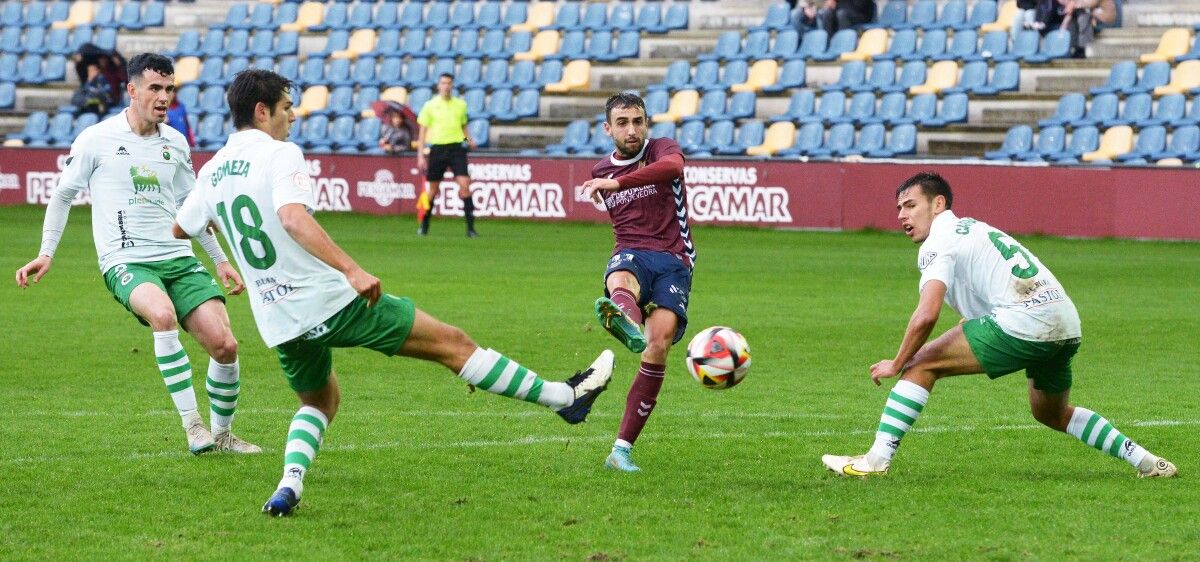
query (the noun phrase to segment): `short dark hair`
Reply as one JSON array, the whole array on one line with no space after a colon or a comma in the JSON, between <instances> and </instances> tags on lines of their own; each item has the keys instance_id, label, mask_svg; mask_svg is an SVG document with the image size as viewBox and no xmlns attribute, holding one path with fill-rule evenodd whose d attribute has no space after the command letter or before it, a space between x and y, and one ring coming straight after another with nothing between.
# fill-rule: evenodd
<instances>
[{"instance_id":1,"label":"short dark hair","mask_svg":"<svg viewBox=\"0 0 1200 562\"><path fill-rule=\"evenodd\" d=\"M291 81L276 73L268 70L252 68L238 73L228 87L227 100L233 119L235 129L253 127L255 107L260 102L265 104L273 116L275 106L293 86Z\"/></svg>"},{"instance_id":2,"label":"short dark hair","mask_svg":"<svg viewBox=\"0 0 1200 562\"><path fill-rule=\"evenodd\" d=\"M611 96L606 103L606 110L605 115L606 121L611 120L611 114L612 110L620 108L640 108L645 117L646 111L645 104L642 98L633 92L620 92Z\"/></svg>"},{"instance_id":3,"label":"short dark hair","mask_svg":"<svg viewBox=\"0 0 1200 562\"><path fill-rule=\"evenodd\" d=\"M924 171L914 175L901 184L897 189L895 195L897 198L905 191L915 186L920 188L922 192L927 198L931 199L939 195L945 197L946 209L952 209L953 195L949 184L944 178L935 172L931 171Z\"/></svg>"},{"instance_id":4,"label":"short dark hair","mask_svg":"<svg viewBox=\"0 0 1200 562\"><path fill-rule=\"evenodd\" d=\"M439 75L439 80L442 78L448 78L452 81L454 81L454 77L452 74L448 73L443 73Z\"/></svg>"},{"instance_id":5,"label":"short dark hair","mask_svg":"<svg viewBox=\"0 0 1200 562\"><path fill-rule=\"evenodd\" d=\"M135 56L128 61L127 71L127 75L130 80L141 80L145 70L149 69L163 76L170 76L174 74L174 69L172 60L162 55L154 53L142 53Z\"/></svg>"}]
</instances>

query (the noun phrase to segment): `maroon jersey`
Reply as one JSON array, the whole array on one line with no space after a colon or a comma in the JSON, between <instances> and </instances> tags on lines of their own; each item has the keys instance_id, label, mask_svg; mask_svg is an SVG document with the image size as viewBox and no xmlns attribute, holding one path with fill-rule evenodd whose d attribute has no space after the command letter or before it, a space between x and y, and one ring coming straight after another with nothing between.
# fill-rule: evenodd
<instances>
[{"instance_id":1,"label":"maroon jersey","mask_svg":"<svg viewBox=\"0 0 1200 562\"><path fill-rule=\"evenodd\" d=\"M686 187L682 173L677 177L647 185L630 186L603 193L606 206L613 224L615 239L614 253L627 249L647 250L671 253L691 268L696 256L688 224ZM594 166L592 172L592 177L616 179L636 171L669 155L682 153L678 144L670 138L654 138L648 140L639 154L628 160L619 160L615 151Z\"/></svg>"}]
</instances>

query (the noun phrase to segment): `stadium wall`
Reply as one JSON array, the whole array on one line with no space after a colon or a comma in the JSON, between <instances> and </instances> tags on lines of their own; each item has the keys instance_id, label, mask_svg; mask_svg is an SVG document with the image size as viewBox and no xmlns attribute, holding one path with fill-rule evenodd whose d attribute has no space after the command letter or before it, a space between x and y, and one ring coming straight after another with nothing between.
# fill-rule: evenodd
<instances>
[{"instance_id":1,"label":"stadium wall","mask_svg":"<svg viewBox=\"0 0 1200 562\"><path fill-rule=\"evenodd\" d=\"M692 220L698 223L810 229L896 229L893 189L909 175L928 168L942 173L954 188L957 215L974 216L1012 233L1037 233L1066 236L1200 240L1200 171L1189 169L1003 166L963 163L864 163L737 160L703 160L690 163L686 169ZM595 160L504 157L473 157L471 167L478 216L605 222L607 213L584 197L577 186L588 179ZM322 154L308 156L309 173L316 179L318 210L392 215L414 213L419 181L413 157L376 157ZM0 151L0 205L47 204L67 154L62 150L6 148ZM435 206L436 212L449 215L463 214L454 189L444 189ZM211 153L194 154L197 168L211 157ZM87 204L87 194L81 194L76 204Z\"/></svg>"}]
</instances>

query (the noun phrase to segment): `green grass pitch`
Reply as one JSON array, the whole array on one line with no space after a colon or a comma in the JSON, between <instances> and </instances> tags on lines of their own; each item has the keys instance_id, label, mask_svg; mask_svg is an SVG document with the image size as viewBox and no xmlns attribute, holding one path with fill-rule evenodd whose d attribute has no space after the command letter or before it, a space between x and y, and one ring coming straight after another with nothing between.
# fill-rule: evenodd
<instances>
[{"instance_id":1,"label":"green grass pitch","mask_svg":"<svg viewBox=\"0 0 1200 562\"><path fill-rule=\"evenodd\" d=\"M475 392L439 366L357 350L334 352L344 394L342 408L306 481L304 500L296 517L278 521L258 512L280 476L284 434L297 404L254 326L245 296L229 299L233 328L241 343L243 391L234 430L267 450L259 456L188 455L179 422L153 363L151 336L109 296L97 271L87 208L76 208L51 273L40 285L20 292L10 277L39 247L41 208L0 208L0 267L11 279L0 300L0 559L198 559L643 560L886 559L1185 559L1200 545L1200 492L1197 488L1200 381L1196 348L1200 325L1200 249L1197 244L1019 238L1062 279L1084 318L1084 344L1075 364L1074 401L1100 412L1128 435L1179 465L1181 479L1140 481L1129 466L1035 423L1028 413L1023 375L961 377L941 383L885 479L839 479L820 466L822 453L856 454L867 450L887 392L869 382L868 365L893 355L917 297L916 247L898 233L824 233L696 227L698 249L688 337L703 327L724 323L741 331L749 340L754 362L745 383L729 391L705 391L685 373L681 346L671 356L659 406L634 452L644 472L631 476L602 470L638 359L621 351L613 383L586 424L569 427L544 408ZM412 297L419 306L551 379L563 379L615 342L595 325L592 310L612 243L608 226L480 221L481 239L467 240L460 220L435 220L430 237L417 238L413 219L321 214L327 229L390 293ZM205 356L186 336L202 405ZM938 333L959 319L946 308ZM978 217L1003 227L1003 217Z\"/></svg>"}]
</instances>

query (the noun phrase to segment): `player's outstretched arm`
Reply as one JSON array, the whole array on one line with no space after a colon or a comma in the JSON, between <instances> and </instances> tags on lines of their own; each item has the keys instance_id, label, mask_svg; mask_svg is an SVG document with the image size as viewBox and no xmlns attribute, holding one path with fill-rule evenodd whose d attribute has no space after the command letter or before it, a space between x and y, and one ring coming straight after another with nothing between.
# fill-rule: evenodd
<instances>
[{"instance_id":1,"label":"player's outstretched arm","mask_svg":"<svg viewBox=\"0 0 1200 562\"><path fill-rule=\"evenodd\" d=\"M39 256L16 271L16 283L21 288L27 288L30 280L36 283L40 282L41 278L50 270L52 258L44 255Z\"/></svg>"},{"instance_id":2,"label":"player's outstretched arm","mask_svg":"<svg viewBox=\"0 0 1200 562\"><path fill-rule=\"evenodd\" d=\"M344 274L350 284L358 294L367 300L369 306L373 306L381 295L381 284L379 279L363 270L347 253L338 246L314 218L309 214L306 206L299 203L290 203L279 208L277 212L283 226L290 236L303 248L316 258Z\"/></svg>"},{"instance_id":3,"label":"player's outstretched arm","mask_svg":"<svg viewBox=\"0 0 1200 562\"><path fill-rule=\"evenodd\" d=\"M938 320L942 304L947 288L943 282L935 279L927 282L922 289L919 304L910 319L901 345L894 359L879 361L871 367L871 379L877 386L881 384L881 379L893 377L901 373L906 365L928 339Z\"/></svg>"}]
</instances>

